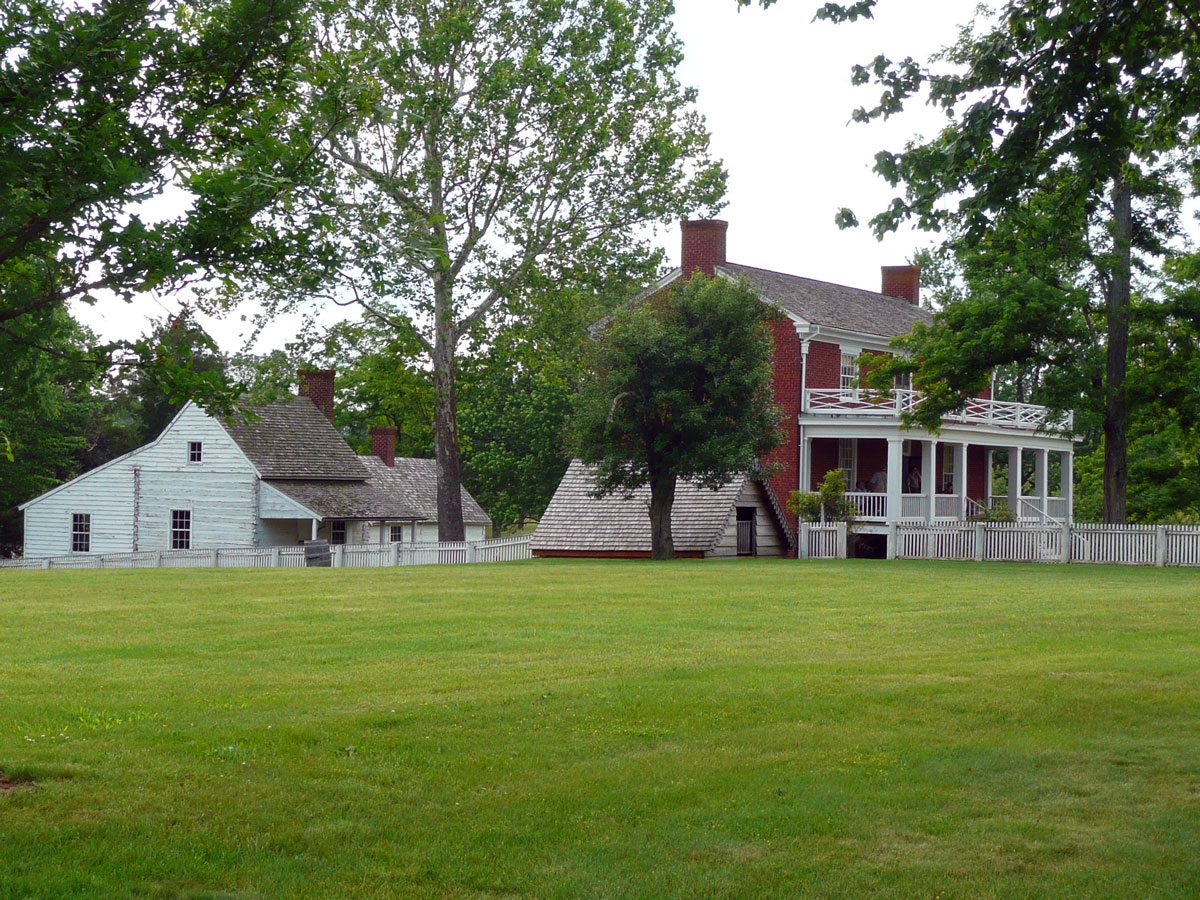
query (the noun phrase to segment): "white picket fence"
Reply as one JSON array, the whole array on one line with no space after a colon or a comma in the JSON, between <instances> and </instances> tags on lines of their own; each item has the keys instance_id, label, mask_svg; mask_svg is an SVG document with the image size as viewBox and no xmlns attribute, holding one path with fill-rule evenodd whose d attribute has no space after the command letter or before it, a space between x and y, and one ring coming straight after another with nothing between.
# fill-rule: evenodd
<instances>
[{"instance_id":1,"label":"white picket fence","mask_svg":"<svg viewBox=\"0 0 1200 900\"><path fill-rule=\"evenodd\" d=\"M889 529L890 554L899 559L1100 563L1127 565L1200 567L1200 526L1071 524L983 523L944 523L940 524L898 523ZM798 556L803 559L841 559L847 556L847 532L845 524L801 524Z\"/></svg>"},{"instance_id":2,"label":"white picket fence","mask_svg":"<svg viewBox=\"0 0 1200 900\"><path fill-rule=\"evenodd\" d=\"M189 550L150 551L110 554L80 554L34 559L0 560L0 568L46 569L185 568L305 567L305 550L302 545L266 548L239 547ZM443 564L458 564L515 561L531 558L530 535L473 542L366 544L334 545L332 549L332 566L361 568Z\"/></svg>"},{"instance_id":3,"label":"white picket fence","mask_svg":"<svg viewBox=\"0 0 1200 900\"><path fill-rule=\"evenodd\" d=\"M1067 525L1034 525L1019 523L965 523L938 525L900 523L894 527L894 556L901 559L937 559L993 561L1088 563L1158 566L1200 566L1200 526L1075 524Z\"/></svg>"}]
</instances>

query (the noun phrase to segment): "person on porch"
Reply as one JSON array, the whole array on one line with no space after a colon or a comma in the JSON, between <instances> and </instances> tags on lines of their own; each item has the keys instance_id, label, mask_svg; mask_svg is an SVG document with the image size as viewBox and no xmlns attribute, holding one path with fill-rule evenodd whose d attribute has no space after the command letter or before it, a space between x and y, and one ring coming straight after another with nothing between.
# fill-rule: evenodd
<instances>
[{"instance_id":1,"label":"person on porch","mask_svg":"<svg viewBox=\"0 0 1200 900\"><path fill-rule=\"evenodd\" d=\"M886 473L882 470L878 470L871 478L868 483L868 490L872 492L881 493L886 492Z\"/></svg>"},{"instance_id":2,"label":"person on porch","mask_svg":"<svg viewBox=\"0 0 1200 900\"><path fill-rule=\"evenodd\" d=\"M917 494L921 492L921 474L918 466L915 463L911 468L907 481L907 489L909 494Z\"/></svg>"}]
</instances>

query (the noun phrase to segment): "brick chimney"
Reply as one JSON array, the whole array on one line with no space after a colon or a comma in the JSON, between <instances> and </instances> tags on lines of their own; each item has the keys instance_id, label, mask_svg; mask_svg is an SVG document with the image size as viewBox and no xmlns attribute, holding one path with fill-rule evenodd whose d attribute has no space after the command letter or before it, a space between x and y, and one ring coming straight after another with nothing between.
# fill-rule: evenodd
<instances>
[{"instance_id":1,"label":"brick chimney","mask_svg":"<svg viewBox=\"0 0 1200 900\"><path fill-rule=\"evenodd\" d=\"M914 265L882 266L882 286L881 293L890 296L902 297L914 305L919 305L920 273L920 266Z\"/></svg>"},{"instance_id":2,"label":"brick chimney","mask_svg":"<svg viewBox=\"0 0 1200 900\"><path fill-rule=\"evenodd\" d=\"M334 391L335 369L318 370L314 369L302 369L297 372L300 381L299 396L308 397L326 416L332 424L334 418Z\"/></svg>"},{"instance_id":3,"label":"brick chimney","mask_svg":"<svg viewBox=\"0 0 1200 900\"><path fill-rule=\"evenodd\" d=\"M690 278L697 268L709 277L714 277L714 267L726 263L726 234L729 222L721 220L682 220L681 225L682 238L681 257L681 267L684 279Z\"/></svg>"},{"instance_id":4,"label":"brick chimney","mask_svg":"<svg viewBox=\"0 0 1200 900\"><path fill-rule=\"evenodd\" d=\"M393 426L372 426L370 430L372 453L390 467L394 467L395 450L398 433L398 429Z\"/></svg>"}]
</instances>

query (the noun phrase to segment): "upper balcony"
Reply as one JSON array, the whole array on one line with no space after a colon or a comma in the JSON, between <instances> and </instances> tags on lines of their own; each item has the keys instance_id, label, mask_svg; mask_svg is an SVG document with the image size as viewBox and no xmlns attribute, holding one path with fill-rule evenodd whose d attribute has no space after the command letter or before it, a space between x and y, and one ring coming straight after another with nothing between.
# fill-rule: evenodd
<instances>
[{"instance_id":1,"label":"upper balcony","mask_svg":"<svg viewBox=\"0 0 1200 900\"><path fill-rule=\"evenodd\" d=\"M889 398L865 389L818 389L804 390L802 413L823 416L872 417L899 418L901 414L915 410L924 398L918 391L894 389ZM942 418L944 423L995 426L1030 431L1049 431L1070 432L1073 428L1073 412L1057 417L1052 416L1049 409L1041 405L974 398L969 401L961 412L948 414Z\"/></svg>"}]
</instances>

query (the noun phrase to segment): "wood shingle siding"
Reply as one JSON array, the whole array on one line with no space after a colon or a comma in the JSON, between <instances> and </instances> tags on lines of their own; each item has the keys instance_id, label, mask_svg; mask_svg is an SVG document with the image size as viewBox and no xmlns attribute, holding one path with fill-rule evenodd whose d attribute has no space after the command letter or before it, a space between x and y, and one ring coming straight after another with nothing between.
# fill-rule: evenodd
<instances>
[{"instance_id":1,"label":"wood shingle siding","mask_svg":"<svg viewBox=\"0 0 1200 900\"><path fill-rule=\"evenodd\" d=\"M628 496L614 495L598 498L592 496L594 481L590 470L576 459L571 464L533 535L531 547L535 554L648 554L650 550L649 488L642 488ZM677 554L736 555L736 506L739 497L763 498L757 519L776 534L760 542L770 547L787 544L786 534L760 483L745 475L714 491L682 480L677 484L672 513L672 534ZM732 553L725 552L723 541L727 532L733 536Z\"/></svg>"}]
</instances>

